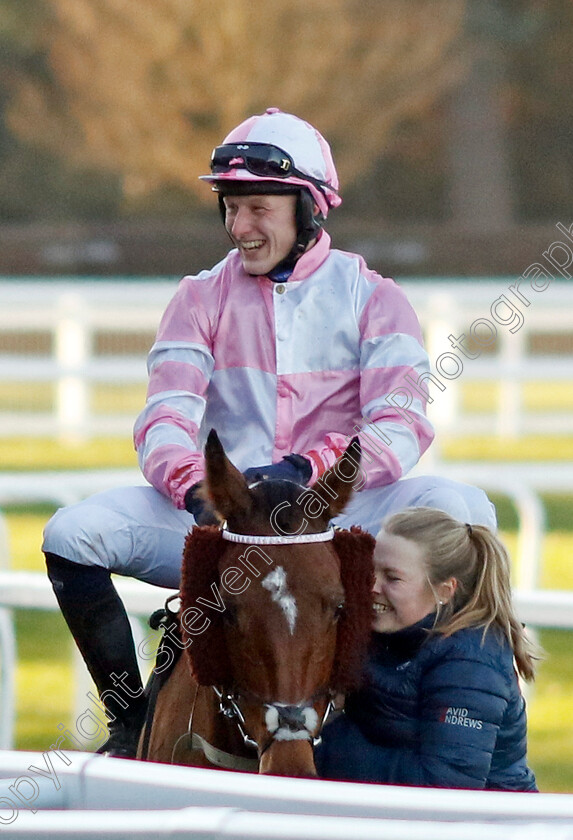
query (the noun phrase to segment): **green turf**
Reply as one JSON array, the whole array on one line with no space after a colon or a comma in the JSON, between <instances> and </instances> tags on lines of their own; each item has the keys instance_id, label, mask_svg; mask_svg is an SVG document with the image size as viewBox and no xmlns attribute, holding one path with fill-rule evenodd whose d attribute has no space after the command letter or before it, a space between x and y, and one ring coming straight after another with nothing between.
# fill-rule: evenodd
<instances>
[{"instance_id":1,"label":"green turf","mask_svg":"<svg viewBox=\"0 0 573 840\"><path fill-rule=\"evenodd\" d=\"M43 412L50 413L55 410L57 396L55 384L42 382L27 382L20 384L12 382L4 382L0 381L0 411L39 413ZM98 384L93 384L89 394L90 405L95 414L104 414L109 412L112 405L114 414L126 414L131 421L144 405L146 388L145 384Z\"/></svg>"},{"instance_id":2,"label":"green turf","mask_svg":"<svg viewBox=\"0 0 573 840\"><path fill-rule=\"evenodd\" d=\"M69 633L60 613L35 610L19 610L16 614L16 626L19 662L17 673L17 709L16 748L45 751L60 734L56 726L61 723L69 724L73 705L72 672L72 645Z\"/></svg>"},{"instance_id":3,"label":"green turf","mask_svg":"<svg viewBox=\"0 0 573 840\"><path fill-rule=\"evenodd\" d=\"M555 630L543 630L538 638L546 653L546 659L541 664L536 682L530 690L528 699L529 721L529 761L536 774L540 788L545 791L573 793L573 767L571 759L573 752L573 725L571 718L573 691L573 659L571 652L573 633Z\"/></svg>"},{"instance_id":4,"label":"green turf","mask_svg":"<svg viewBox=\"0 0 573 840\"><path fill-rule=\"evenodd\" d=\"M543 412L570 412L573 408L573 383L569 382L541 381L531 381L522 384L521 397L522 403L528 413ZM503 391L503 383L483 382L460 383L461 406L463 413L489 413L493 412Z\"/></svg>"},{"instance_id":5,"label":"green turf","mask_svg":"<svg viewBox=\"0 0 573 840\"><path fill-rule=\"evenodd\" d=\"M120 468L137 466L136 454L132 442L125 438L111 438L97 439L86 442L69 443L48 438L21 439L0 439L0 470L24 472L29 471Z\"/></svg>"}]
</instances>

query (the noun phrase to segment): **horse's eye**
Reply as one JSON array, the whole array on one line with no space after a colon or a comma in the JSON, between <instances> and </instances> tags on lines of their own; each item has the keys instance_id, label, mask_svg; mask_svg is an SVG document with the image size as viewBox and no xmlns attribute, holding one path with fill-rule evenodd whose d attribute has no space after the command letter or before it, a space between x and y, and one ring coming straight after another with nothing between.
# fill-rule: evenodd
<instances>
[{"instance_id":1,"label":"horse's eye","mask_svg":"<svg viewBox=\"0 0 573 840\"><path fill-rule=\"evenodd\" d=\"M336 604L334 611L334 616L335 620L339 619L342 614L343 614L345 607L345 601L341 601Z\"/></svg>"},{"instance_id":2,"label":"horse's eye","mask_svg":"<svg viewBox=\"0 0 573 840\"><path fill-rule=\"evenodd\" d=\"M226 624L230 626L237 626L237 608L235 602L227 602L225 605L225 609L223 613L223 619Z\"/></svg>"}]
</instances>

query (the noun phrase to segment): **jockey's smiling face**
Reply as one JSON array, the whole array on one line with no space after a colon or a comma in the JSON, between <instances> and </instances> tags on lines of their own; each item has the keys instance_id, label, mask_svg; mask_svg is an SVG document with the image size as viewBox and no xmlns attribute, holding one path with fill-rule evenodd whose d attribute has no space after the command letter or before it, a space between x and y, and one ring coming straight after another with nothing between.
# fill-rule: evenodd
<instances>
[{"instance_id":1,"label":"jockey's smiling face","mask_svg":"<svg viewBox=\"0 0 573 840\"><path fill-rule=\"evenodd\" d=\"M282 195L264 194L260 195L224 196L225 214L225 226L240 254L243 266L246 272L253 275L266 275L291 252L296 240L297 234L295 218L296 195Z\"/></svg>"}]
</instances>

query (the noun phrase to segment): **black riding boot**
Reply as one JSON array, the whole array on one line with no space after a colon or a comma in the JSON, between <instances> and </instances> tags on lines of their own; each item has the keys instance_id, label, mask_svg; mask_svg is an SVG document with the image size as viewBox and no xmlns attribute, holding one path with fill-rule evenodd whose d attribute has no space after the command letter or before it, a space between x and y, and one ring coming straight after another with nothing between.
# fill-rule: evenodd
<instances>
[{"instance_id":1,"label":"black riding boot","mask_svg":"<svg viewBox=\"0 0 573 840\"><path fill-rule=\"evenodd\" d=\"M111 574L103 567L86 566L69 561L57 555L45 553L48 575L63 615L97 688L108 718L109 739L97 752L120 757L135 757L138 740L145 716L146 704L129 621L124 607L111 580Z\"/></svg>"}]
</instances>

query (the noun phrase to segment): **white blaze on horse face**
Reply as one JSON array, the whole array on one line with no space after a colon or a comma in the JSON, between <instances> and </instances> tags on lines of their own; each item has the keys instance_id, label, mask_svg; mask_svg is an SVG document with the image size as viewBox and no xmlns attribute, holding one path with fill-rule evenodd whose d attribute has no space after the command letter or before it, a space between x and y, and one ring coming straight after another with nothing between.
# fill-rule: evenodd
<instances>
[{"instance_id":1,"label":"white blaze on horse face","mask_svg":"<svg viewBox=\"0 0 573 840\"><path fill-rule=\"evenodd\" d=\"M288 624L291 635L294 633L297 615L297 605L294 596L288 592L286 574L282 566L278 566L264 578L261 585L270 592L273 601L277 602L284 613Z\"/></svg>"}]
</instances>

